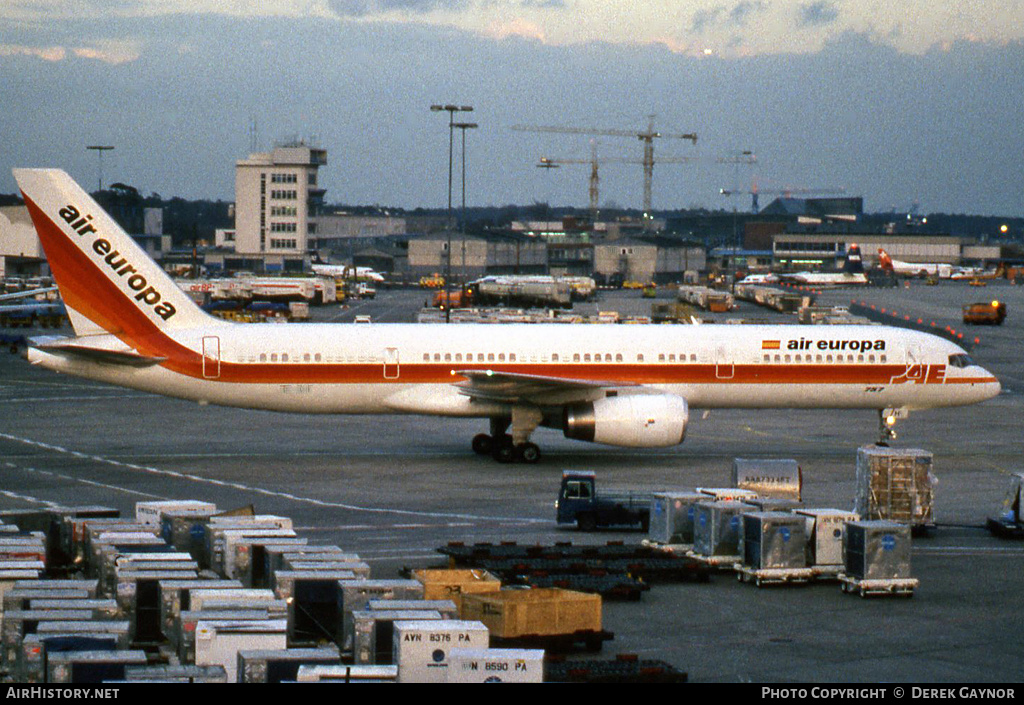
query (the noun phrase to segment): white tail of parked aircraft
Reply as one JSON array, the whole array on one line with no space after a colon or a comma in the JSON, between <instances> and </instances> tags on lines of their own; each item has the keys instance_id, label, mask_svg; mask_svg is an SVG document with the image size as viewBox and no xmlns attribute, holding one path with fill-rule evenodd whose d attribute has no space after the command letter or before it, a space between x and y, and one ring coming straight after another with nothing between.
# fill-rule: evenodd
<instances>
[{"instance_id":1,"label":"white tail of parked aircraft","mask_svg":"<svg viewBox=\"0 0 1024 705\"><path fill-rule=\"evenodd\" d=\"M474 437L473 449L503 461L536 462L541 452L529 439L538 426L558 428L569 438L628 447L665 447L683 442L691 408L836 408L877 410L884 432L906 411L978 403L999 393L999 381L952 342L924 333L881 326L688 326L448 325L444 329L418 324L232 324L206 315L65 172L50 169L19 169L14 172L71 317L76 337L33 340L28 360L52 370L168 396L230 406L307 413L411 414L490 418L491 432Z\"/></svg>"},{"instance_id":2,"label":"white tail of parked aircraft","mask_svg":"<svg viewBox=\"0 0 1024 705\"><path fill-rule=\"evenodd\" d=\"M880 268L898 275L923 277L930 276L946 279L951 278L954 272L954 267L947 263L925 263L907 262L894 259L883 249L879 247L878 251Z\"/></svg>"}]
</instances>

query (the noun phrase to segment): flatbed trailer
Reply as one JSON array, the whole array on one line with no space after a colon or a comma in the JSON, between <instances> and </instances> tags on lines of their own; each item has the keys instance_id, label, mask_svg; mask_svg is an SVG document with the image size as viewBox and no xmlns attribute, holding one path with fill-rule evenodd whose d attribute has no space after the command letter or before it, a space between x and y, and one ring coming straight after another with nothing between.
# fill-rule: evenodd
<instances>
[{"instance_id":1,"label":"flatbed trailer","mask_svg":"<svg viewBox=\"0 0 1024 705\"><path fill-rule=\"evenodd\" d=\"M810 582L816 577L813 568L764 568L758 569L738 563L732 567L736 572L737 580L741 582L752 582L758 587L770 584L804 584Z\"/></svg>"},{"instance_id":2,"label":"flatbed trailer","mask_svg":"<svg viewBox=\"0 0 1024 705\"><path fill-rule=\"evenodd\" d=\"M614 683L618 684L661 683L685 683L688 679L688 674L663 661L657 660L640 659L634 654L618 654L614 660L576 660L568 661L557 655L545 659L545 683Z\"/></svg>"},{"instance_id":3,"label":"flatbed trailer","mask_svg":"<svg viewBox=\"0 0 1024 705\"><path fill-rule=\"evenodd\" d=\"M841 572L838 576L843 592L850 593L858 593L863 598L870 596L901 596L909 598L913 597L914 592L921 582L917 579L906 578L859 579Z\"/></svg>"},{"instance_id":4,"label":"flatbed trailer","mask_svg":"<svg viewBox=\"0 0 1024 705\"><path fill-rule=\"evenodd\" d=\"M603 643L614 639L614 633L607 630L601 630L583 630L570 633L543 635L544 634L521 635L513 637L506 637L490 636L490 648L544 649L548 653L568 653L581 650L591 653L602 651Z\"/></svg>"}]
</instances>

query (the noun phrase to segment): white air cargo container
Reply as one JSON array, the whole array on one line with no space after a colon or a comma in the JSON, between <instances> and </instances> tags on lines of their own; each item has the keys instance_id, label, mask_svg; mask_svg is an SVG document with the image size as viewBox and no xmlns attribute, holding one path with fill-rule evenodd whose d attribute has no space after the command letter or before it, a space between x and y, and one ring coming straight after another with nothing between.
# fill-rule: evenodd
<instances>
[{"instance_id":1,"label":"white air cargo container","mask_svg":"<svg viewBox=\"0 0 1024 705\"><path fill-rule=\"evenodd\" d=\"M236 528L232 529L211 528L211 532L209 544L210 550L209 557L211 569L227 579L240 579L241 575L237 574L234 564L235 553L234 549L237 544L260 539L293 539L298 537L292 529L267 528L243 529Z\"/></svg>"},{"instance_id":2,"label":"white air cargo container","mask_svg":"<svg viewBox=\"0 0 1024 705\"><path fill-rule=\"evenodd\" d=\"M239 651L264 650L281 650L287 648L287 620L226 621L222 620L203 620L196 625L195 665L222 665L227 673L228 683L237 683L238 665L238 655Z\"/></svg>"},{"instance_id":3,"label":"white air cargo container","mask_svg":"<svg viewBox=\"0 0 1024 705\"><path fill-rule=\"evenodd\" d=\"M478 649L456 648L449 653L449 666L447 670L447 683L542 683L544 674L544 651L524 649Z\"/></svg>"},{"instance_id":4,"label":"white air cargo container","mask_svg":"<svg viewBox=\"0 0 1024 705\"><path fill-rule=\"evenodd\" d=\"M263 621L273 619L283 619L279 616L271 615L265 606L246 608L242 607L222 610L183 611L176 625L177 630L172 642L175 646L180 661L184 663L195 663L195 634L199 622L214 620L237 622L244 621Z\"/></svg>"},{"instance_id":5,"label":"white air cargo container","mask_svg":"<svg viewBox=\"0 0 1024 705\"><path fill-rule=\"evenodd\" d=\"M489 631L483 623L476 621L448 620L429 622L394 622L394 651L400 683L446 683L450 650L457 648L489 648Z\"/></svg>"},{"instance_id":6,"label":"white air cargo container","mask_svg":"<svg viewBox=\"0 0 1024 705\"><path fill-rule=\"evenodd\" d=\"M136 522L156 527L161 527L163 513L170 511L178 513L184 513L209 514L217 511L216 504L197 500L171 500L167 501L146 501L136 503Z\"/></svg>"},{"instance_id":7,"label":"white air cargo container","mask_svg":"<svg viewBox=\"0 0 1024 705\"><path fill-rule=\"evenodd\" d=\"M356 664L390 665L394 663L393 644L393 624L398 621L442 621L442 615L434 610L426 610L404 609L405 610L356 610L351 614L352 630L350 637L353 659Z\"/></svg>"},{"instance_id":8,"label":"white air cargo container","mask_svg":"<svg viewBox=\"0 0 1024 705\"><path fill-rule=\"evenodd\" d=\"M300 666L296 680L300 683L314 682L349 683L395 683L398 678L398 666L383 666L318 665L314 666Z\"/></svg>"},{"instance_id":9,"label":"white air cargo container","mask_svg":"<svg viewBox=\"0 0 1024 705\"><path fill-rule=\"evenodd\" d=\"M305 665L340 665L341 658L338 648L332 645L327 647L274 650L243 650L238 653L238 683L274 683L295 681L299 668Z\"/></svg>"},{"instance_id":10,"label":"white air cargo container","mask_svg":"<svg viewBox=\"0 0 1024 705\"><path fill-rule=\"evenodd\" d=\"M859 520L859 515L851 511L829 508L821 509L798 509L795 513L805 519L805 529L808 539L808 564L815 567L829 567L841 568L843 563L843 551L842 546L843 528L846 523Z\"/></svg>"},{"instance_id":11,"label":"white air cargo container","mask_svg":"<svg viewBox=\"0 0 1024 705\"><path fill-rule=\"evenodd\" d=\"M695 505L708 499L708 495L692 492L663 492L652 495L650 515L649 540L665 544L692 544L695 510Z\"/></svg>"},{"instance_id":12,"label":"white air cargo container","mask_svg":"<svg viewBox=\"0 0 1024 705\"><path fill-rule=\"evenodd\" d=\"M200 579L196 580L188 580L170 579L159 581L160 599L160 622L162 632L169 640L176 631L174 626L182 611L191 609L191 591L203 589L223 590L232 589L241 589L243 585L238 581Z\"/></svg>"}]
</instances>

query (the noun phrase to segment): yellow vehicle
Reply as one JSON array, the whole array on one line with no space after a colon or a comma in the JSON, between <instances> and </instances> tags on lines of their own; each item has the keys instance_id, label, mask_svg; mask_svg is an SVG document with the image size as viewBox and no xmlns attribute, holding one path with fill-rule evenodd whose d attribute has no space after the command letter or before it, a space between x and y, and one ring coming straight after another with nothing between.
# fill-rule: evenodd
<instances>
[{"instance_id":1,"label":"yellow vehicle","mask_svg":"<svg viewBox=\"0 0 1024 705\"><path fill-rule=\"evenodd\" d=\"M444 287L445 283L444 277L434 273L433 275L421 277L419 281L419 287L435 289Z\"/></svg>"},{"instance_id":2,"label":"yellow vehicle","mask_svg":"<svg viewBox=\"0 0 1024 705\"><path fill-rule=\"evenodd\" d=\"M1007 311L1006 304L996 300L989 302L974 303L964 305L962 309L963 317L963 322L967 324L982 325L986 324L993 325L1001 325L1005 319Z\"/></svg>"}]
</instances>

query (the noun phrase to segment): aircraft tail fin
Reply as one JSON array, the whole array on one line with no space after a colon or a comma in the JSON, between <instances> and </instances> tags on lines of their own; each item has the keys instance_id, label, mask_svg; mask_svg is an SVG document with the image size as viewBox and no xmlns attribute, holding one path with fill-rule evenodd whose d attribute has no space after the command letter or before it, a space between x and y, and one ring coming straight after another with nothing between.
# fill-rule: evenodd
<instances>
[{"instance_id":1,"label":"aircraft tail fin","mask_svg":"<svg viewBox=\"0 0 1024 705\"><path fill-rule=\"evenodd\" d=\"M217 320L204 313L144 251L67 173L58 169L15 169L13 173L19 185L76 334L82 336L108 333L116 335L135 347L162 329L176 329L217 324Z\"/></svg>"},{"instance_id":2,"label":"aircraft tail fin","mask_svg":"<svg viewBox=\"0 0 1024 705\"><path fill-rule=\"evenodd\" d=\"M880 248L878 249L879 256L879 265L883 270L892 271L894 268L893 262L889 254L884 249Z\"/></svg>"}]
</instances>

